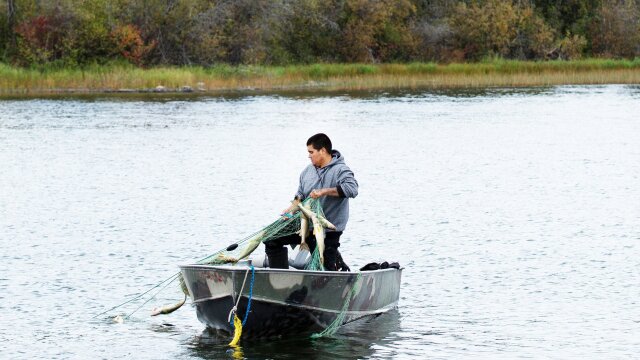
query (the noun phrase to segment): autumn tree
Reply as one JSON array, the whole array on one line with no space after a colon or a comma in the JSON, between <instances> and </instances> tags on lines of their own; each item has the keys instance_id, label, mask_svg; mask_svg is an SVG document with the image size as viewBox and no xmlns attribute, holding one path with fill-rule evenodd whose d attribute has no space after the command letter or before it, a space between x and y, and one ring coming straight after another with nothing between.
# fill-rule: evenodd
<instances>
[{"instance_id":1,"label":"autumn tree","mask_svg":"<svg viewBox=\"0 0 640 360\"><path fill-rule=\"evenodd\" d=\"M456 46L464 51L464 57L468 59L479 59L486 56L494 56L524 59L541 58L552 47L553 33L544 20L534 13L533 9L525 2L516 5L510 1L493 0L481 1L483 2L460 3L456 8L450 19L450 23L456 38Z\"/></svg>"},{"instance_id":2,"label":"autumn tree","mask_svg":"<svg viewBox=\"0 0 640 360\"><path fill-rule=\"evenodd\" d=\"M600 6L601 0L534 0L530 2L545 20L556 32L559 35L573 34L578 35L584 35L595 13L595 10Z\"/></svg>"},{"instance_id":3,"label":"autumn tree","mask_svg":"<svg viewBox=\"0 0 640 360\"><path fill-rule=\"evenodd\" d=\"M55 63L69 67L124 59L140 66L161 64L210 66L218 63L237 64L289 64L323 62L362 62L457 61L476 60L493 56L514 59L574 59L585 55L631 58L640 54L639 7L637 0L296 0L0 0L0 59L26 65Z\"/></svg>"},{"instance_id":4,"label":"autumn tree","mask_svg":"<svg viewBox=\"0 0 640 360\"><path fill-rule=\"evenodd\" d=\"M415 6L411 1L405 0L396 1L390 0L347 0L341 17L338 22L342 32L340 48L339 49L345 61L352 62L375 62L393 60L401 60L400 53L409 55L413 50L415 42L410 31L410 21L415 15L416 10Z\"/></svg>"},{"instance_id":5,"label":"autumn tree","mask_svg":"<svg viewBox=\"0 0 640 360\"><path fill-rule=\"evenodd\" d=\"M604 0L597 12L593 22L590 27L590 33L592 40L592 50L595 55L606 57L619 57L632 58L640 55L640 9L638 3L634 0Z\"/></svg>"},{"instance_id":6,"label":"autumn tree","mask_svg":"<svg viewBox=\"0 0 640 360\"><path fill-rule=\"evenodd\" d=\"M16 49L16 36L14 31L16 20L16 5L15 0L7 0L5 4L0 4L0 59L5 58L9 49Z\"/></svg>"},{"instance_id":7,"label":"autumn tree","mask_svg":"<svg viewBox=\"0 0 640 360\"><path fill-rule=\"evenodd\" d=\"M338 51L342 32L338 22L344 5L344 1L338 0L300 0L290 2L289 11L285 12L285 16L282 20L281 35L283 51L287 53L286 62L296 63L331 62L340 61L340 55Z\"/></svg>"}]
</instances>

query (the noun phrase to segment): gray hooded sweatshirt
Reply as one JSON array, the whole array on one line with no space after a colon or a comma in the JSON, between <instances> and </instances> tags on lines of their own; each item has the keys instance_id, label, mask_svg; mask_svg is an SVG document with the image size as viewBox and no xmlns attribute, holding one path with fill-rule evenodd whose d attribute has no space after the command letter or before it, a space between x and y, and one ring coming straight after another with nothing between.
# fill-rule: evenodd
<instances>
[{"instance_id":1,"label":"gray hooded sweatshirt","mask_svg":"<svg viewBox=\"0 0 640 360\"><path fill-rule=\"evenodd\" d=\"M296 197L302 200L306 199L313 189L330 188L336 187L340 197L326 196L321 197L320 201L326 218L336 226L336 231L344 231L349 217L349 198L355 198L358 193L358 184L351 169L345 163L344 159L338 150L332 150L332 161L326 166L322 168L318 168L311 164L301 172L299 186Z\"/></svg>"}]
</instances>

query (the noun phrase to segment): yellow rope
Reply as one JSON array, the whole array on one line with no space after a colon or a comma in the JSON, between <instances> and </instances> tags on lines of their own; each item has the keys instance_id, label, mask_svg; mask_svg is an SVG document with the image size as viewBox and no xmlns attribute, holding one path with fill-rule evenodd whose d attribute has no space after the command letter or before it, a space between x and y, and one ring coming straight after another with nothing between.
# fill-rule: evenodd
<instances>
[{"instance_id":1,"label":"yellow rope","mask_svg":"<svg viewBox=\"0 0 640 360\"><path fill-rule=\"evenodd\" d=\"M235 314L234 315L234 328L235 328L233 340L229 343L229 346L236 346L238 343L240 339L242 332L242 322L239 317Z\"/></svg>"}]
</instances>

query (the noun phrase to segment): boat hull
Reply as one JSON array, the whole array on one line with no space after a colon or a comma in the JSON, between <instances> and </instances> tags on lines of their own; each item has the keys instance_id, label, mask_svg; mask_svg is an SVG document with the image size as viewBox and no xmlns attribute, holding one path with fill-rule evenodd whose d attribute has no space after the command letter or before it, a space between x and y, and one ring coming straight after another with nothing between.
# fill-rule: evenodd
<instances>
[{"instance_id":1,"label":"boat hull","mask_svg":"<svg viewBox=\"0 0 640 360\"><path fill-rule=\"evenodd\" d=\"M230 332L234 331L229 322L229 313L237 302L237 315L243 320L250 305L243 331L243 337L271 337L306 334L320 332L330 326L342 312L341 325L367 316L378 315L397 307L402 269L389 269L361 272L328 272L255 268L253 284L249 266L219 266L189 265L180 267L197 313L198 319L210 328Z\"/></svg>"}]
</instances>

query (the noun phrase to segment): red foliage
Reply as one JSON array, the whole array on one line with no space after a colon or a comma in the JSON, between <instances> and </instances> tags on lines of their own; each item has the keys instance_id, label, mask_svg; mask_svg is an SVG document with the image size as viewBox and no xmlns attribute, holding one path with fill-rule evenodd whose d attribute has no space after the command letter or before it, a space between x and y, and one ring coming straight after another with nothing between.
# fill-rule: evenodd
<instances>
[{"instance_id":1,"label":"red foliage","mask_svg":"<svg viewBox=\"0 0 640 360\"><path fill-rule=\"evenodd\" d=\"M125 59L137 65L142 65L145 57L157 45L155 40L148 44L145 44L142 38L140 30L136 27L132 25L118 26L112 33L112 36L115 42L117 50Z\"/></svg>"},{"instance_id":2,"label":"red foliage","mask_svg":"<svg viewBox=\"0 0 640 360\"><path fill-rule=\"evenodd\" d=\"M15 31L18 37L19 45L19 53L20 61L25 63L40 62L45 62L56 58L62 47L63 35L61 27L62 20L55 17L41 16L36 17L25 21L16 26Z\"/></svg>"},{"instance_id":3,"label":"red foliage","mask_svg":"<svg viewBox=\"0 0 640 360\"><path fill-rule=\"evenodd\" d=\"M21 23L17 25L15 30L17 34L31 44L44 45L46 41L48 31L50 28L49 24L50 22L47 17L43 16L39 16L32 19Z\"/></svg>"}]
</instances>

